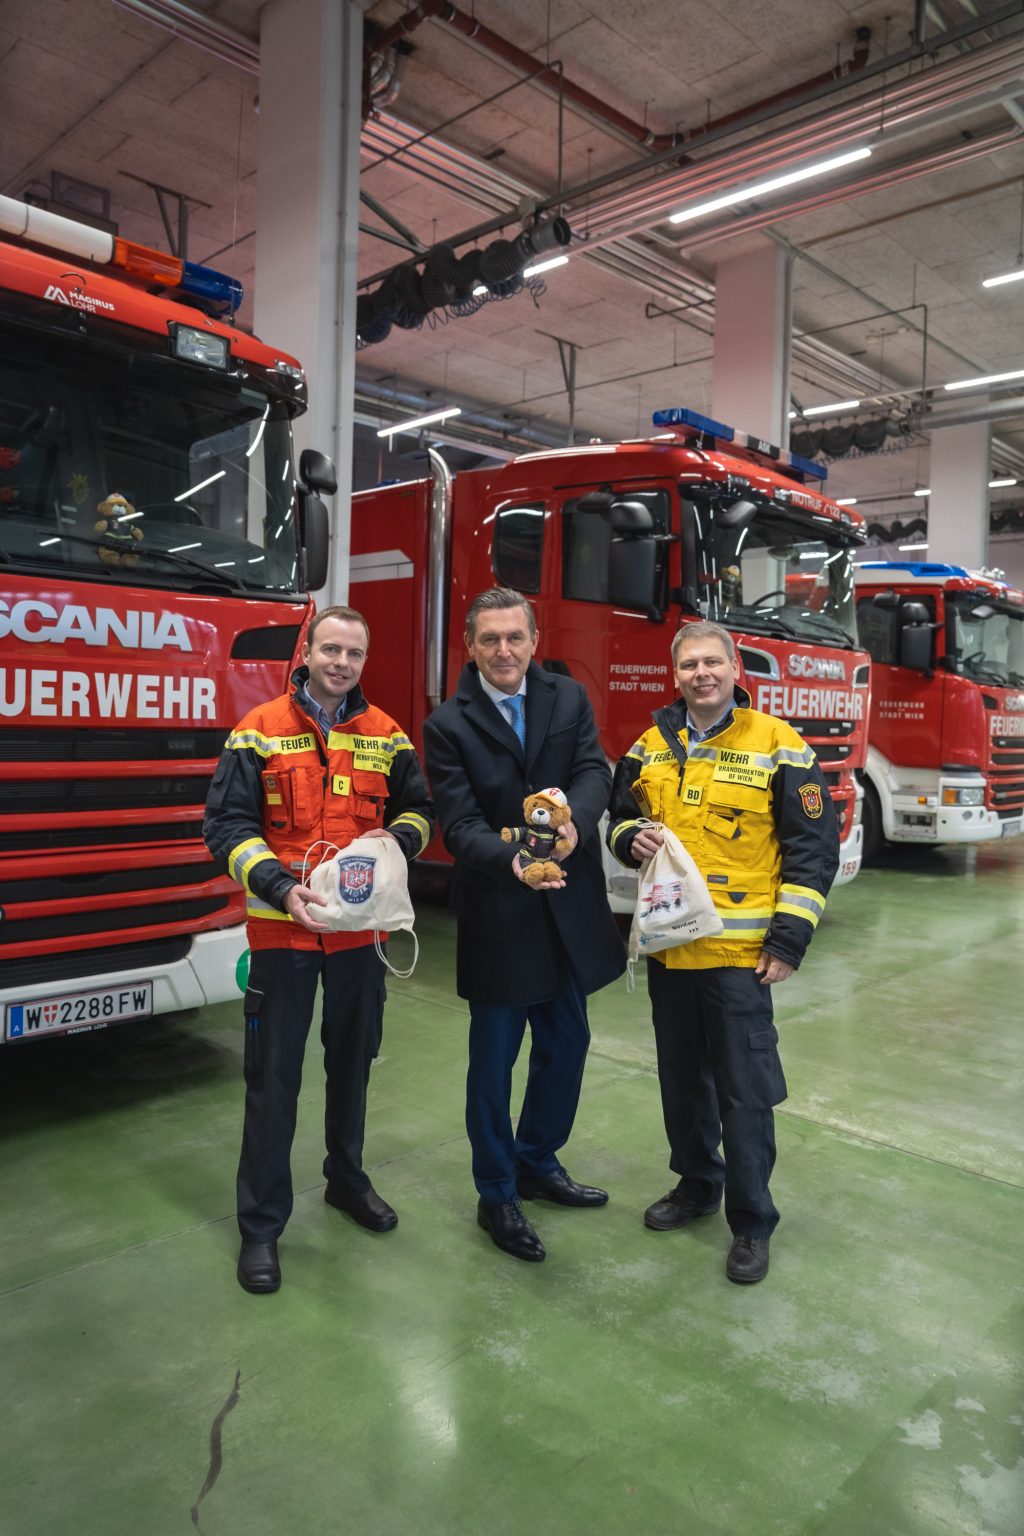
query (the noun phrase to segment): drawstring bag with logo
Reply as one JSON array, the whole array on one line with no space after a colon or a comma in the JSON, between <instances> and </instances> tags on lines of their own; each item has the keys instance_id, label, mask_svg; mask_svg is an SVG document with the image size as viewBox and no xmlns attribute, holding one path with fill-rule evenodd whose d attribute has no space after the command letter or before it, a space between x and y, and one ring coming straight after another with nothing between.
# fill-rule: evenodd
<instances>
[{"instance_id":1,"label":"drawstring bag with logo","mask_svg":"<svg viewBox=\"0 0 1024 1536\"><path fill-rule=\"evenodd\" d=\"M674 832L660 824L641 821L640 826L656 826L665 839L654 856L644 861L638 876L638 898L628 941L628 988L633 991L635 962L642 955L647 955L720 934L724 927L707 886L696 864Z\"/></svg>"},{"instance_id":2,"label":"drawstring bag with logo","mask_svg":"<svg viewBox=\"0 0 1024 1536\"><path fill-rule=\"evenodd\" d=\"M407 860L394 838L359 837L341 849L331 843L317 842L308 849L303 863L302 880L325 905L311 908L311 915L334 931L373 932L376 952L390 974L404 980L413 974L418 958L418 941L413 930L414 914L408 890ZM408 930L414 942L413 962L405 972L393 967L384 952L379 935ZM327 849L327 854L307 876L307 868L317 848Z\"/></svg>"}]
</instances>

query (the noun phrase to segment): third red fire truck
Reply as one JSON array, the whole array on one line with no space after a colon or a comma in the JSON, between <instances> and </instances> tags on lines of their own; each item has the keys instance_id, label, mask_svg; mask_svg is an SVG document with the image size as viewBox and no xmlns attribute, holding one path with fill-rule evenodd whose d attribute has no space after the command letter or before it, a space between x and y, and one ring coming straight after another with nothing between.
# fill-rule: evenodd
<instances>
[{"instance_id":1,"label":"third red fire truck","mask_svg":"<svg viewBox=\"0 0 1024 1536\"><path fill-rule=\"evenodd\" d=\"M372 695L420 740L424 718L453 689L465 658L461 621L471 598L482 589L501 583L528 594L538 614L540 665L583 681L592 700L604 749L613 762L649 724L651 713L674 697L670 643L678 624L708 617L733 632L754 707L787 718L815 748L832 790L841 829L841 881L854 877L861 861L860 793L854 776L865 760L870 663L857 644L851 555L864 543L861 519L822 495L819 467L685 409L656 412L652 438L525 454L500 467L464 472L453 480L441 455L430 449L431 478L364 491L353 498L350 597L371 623ZM624 911L634 898L635 879L608 860L612 903Z\"/></svg>"},{"instance_id":2,"label":"third red fire truck","mask_svg":"<svg viewBox=\"0 0 1024 1536\"><path fill-rule=\"evenodd\" d=\"M920 562L863 563L855 573L860 629L874 664L864 808L865 855L877 855L885 841L931 844L969 844L1020 834L1024 821L1024 594L1001 582L954 565Z\"/></svg>"}]
</instances>

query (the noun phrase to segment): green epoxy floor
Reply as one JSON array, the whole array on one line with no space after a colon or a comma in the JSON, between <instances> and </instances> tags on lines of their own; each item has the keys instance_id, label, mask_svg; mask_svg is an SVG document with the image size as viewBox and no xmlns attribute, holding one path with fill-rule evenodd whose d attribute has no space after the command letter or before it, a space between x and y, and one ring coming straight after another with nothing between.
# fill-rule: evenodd
<instances>
[{"instance_id":1,"label":"green epoxy floor","mask_svg":"<svg viewBox=\"0 0 1024 1536\"><path fill-rule=\"evenodd\" d=\"M765 1284L741 1289L724 1280L727 1231L720 1216L680 1234L646 1232L639 1213L670 1186L644 991L615 985L592 1002L593 1047L567 1166L612 1191L605 1211L531 1207L550 1254L545 1265L523 1265L497 1252L477 1227L461 1104L467 1019L453 992L453 920L442 905L420 908L421 962L413 981L392 984L383 1051L372 1080L366 1163L402 1222L384 1238L365 1233L322 1202L321 1073L311 1048L295 1153L296 1209L281 1248L285 1282L277 1297L249 1297L236 1286L233 1178L241 1109L239 1009L227 1007L96 1035L0 1050L0 1209L0 1369L5 1407L0 1456L0 1529L12 1536L165 1536L198 1528L208 1536L627 1536L1019 1536L1024 1529L1021 1375L1024 1206L1022 1079L1024 847L1000 846L977 855L900 853L835 895L804 970L776 996L791 1097L778 1113L780 1158L773 1187L783 1214ZM222 1462L199 1507L218 1415Z\"/></svg>"}]
</instances>

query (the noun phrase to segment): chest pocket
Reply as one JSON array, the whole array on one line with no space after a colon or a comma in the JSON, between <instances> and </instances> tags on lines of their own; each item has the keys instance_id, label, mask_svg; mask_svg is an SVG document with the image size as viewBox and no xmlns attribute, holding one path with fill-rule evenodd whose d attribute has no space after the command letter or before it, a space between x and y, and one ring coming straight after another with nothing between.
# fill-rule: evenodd
<instances>
[{"instance_id":1,"label":"chest pocket","mask_svg":"<svg viewBox=\"0 0 1024 1536\"><path fill-rule=\"evenodd\" d=\"M276 832L309 832L319 827L322 801L322 774L318 765L310 764L263 770L262 776L266 824L269 830Z\"/></svg>"},{"instance_id":2,"label":"chest pocket","mask_svg":"<svg viewBox=\"0 0 1024 1536\"><path fill-rule=\"evenodd\" d=\"M769 816L771 809L770 789L713 780L705 788L706 812L703 823L708 832L730 841L740 837L744 821L749 825L760 823L761 818Z\"/></svg>"},{"instance_id":3,"label":"chest pocket","mask_svg":"<svg viewBox=\"0 0 1024 1536\"><path fill-rule=\"evenodd\" d=\"M382 825L384 807L388 792L388 779L383 773L360 770L353 770L351 777L352 810L359 819L368 821L377 826Z\"/></svg>"}]
</instances>

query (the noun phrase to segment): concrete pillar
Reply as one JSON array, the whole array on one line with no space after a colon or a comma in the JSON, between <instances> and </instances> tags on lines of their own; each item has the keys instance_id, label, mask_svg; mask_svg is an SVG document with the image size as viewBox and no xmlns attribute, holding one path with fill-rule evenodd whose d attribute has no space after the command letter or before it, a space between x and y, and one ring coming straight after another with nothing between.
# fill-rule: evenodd
<instances>
[{"instance_id":1,"label":"concrete pillar","mask_svg":"<svg viewBox=\"0 0 1024 1536\"><path fill-rule=\"evenodd\" d=\"M977 569L987 564L989 524L990 424L984 422L934 429L930 436L928 519L928 560L962 565L970 569Z\"/></svg>"},{"instance_id":2,"label":"concrete pillar","mask_svg":"<svg viewBox=\"0 0 1024 1536\"><path fill-rule=\"evenodd\" d=\"M363 7L359 0L271 0L261 11L261 59L256 258L255 327L261 338L294 354L305 367L309 385L309 410L295 422L296 448L314 447L334 458L338 473L339 494L331 500L332 547L328 586L316 595L320 605L345 600L348 588L350 509L353 461L353 434Z\"/></svg>"},{"instance_id":3,"label":"concrete pillar","mask_svg":"<svg viewBox=\"0 0 1024 1536\"><path fill-rule=\"evenodd\" d=\"M786 448L789 442L789 372L791 317L792 257L774 243L764 243L755 250L718 263L715 276L715 321L711 415L716 419Z\"/></svg>"}]
</instances>

